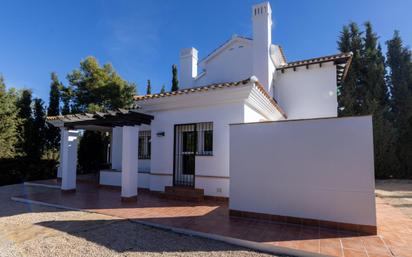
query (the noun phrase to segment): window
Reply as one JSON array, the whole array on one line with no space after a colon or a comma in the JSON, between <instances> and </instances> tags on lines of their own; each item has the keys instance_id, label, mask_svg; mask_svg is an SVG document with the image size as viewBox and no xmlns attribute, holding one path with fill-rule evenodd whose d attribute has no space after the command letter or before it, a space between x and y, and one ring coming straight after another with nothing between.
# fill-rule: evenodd
<instances>
[{"instance_id":1,"label":"window","mask_svg":"<svg viewBox=\"0 0 412 257\"><path fill-rule=\"evenodd\" d=\"M138 148L138 159L150 159L151 157L151 131L139 131Z\"/></svg>"},{"instance_id":2,"label":"window","mask_svg":"<svg viewBox=\"0 0 412 257\"><path fill-rule=\"evenodd\" d=\"M196 124L197 136L198 134L197 143L197 155L204 156L209 156L213 155L213 122L204 122L202 123L198 123Z\"/></svg>"},{"instance_id":3,"label":"window","mask_svg":"<svg viewBox=\"0 0 412 257\"><path fill-rule=\"evenodd\" d=\"M206 152L212 152L213 150L213 131L211 130L206 130L208 131L204 131L204 142L203 151Z\"/></svg>"}]
</instances>

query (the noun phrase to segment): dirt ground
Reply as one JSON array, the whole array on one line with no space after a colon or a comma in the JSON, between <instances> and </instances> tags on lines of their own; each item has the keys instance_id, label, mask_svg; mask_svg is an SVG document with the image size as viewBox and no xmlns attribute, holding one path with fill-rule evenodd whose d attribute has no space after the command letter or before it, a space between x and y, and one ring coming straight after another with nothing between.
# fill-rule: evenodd
<instances>
[{"instance_id":1,"label":"dirt ground","mask_svg":"<svg viewBox=\"0 0 412 257\"><path fill-rule=\"evenodd\" d=\"M144 226L127 220L119 219L109 216L78 211L68 211L36 205L25 204L12 201L9 197L23 194L28 191L41 191L42 187L29 187L21 185L0 186L0 257L28 256L32 257L43 256L71 256L181 256L228 256L261 257L269 255L212 240L203 239L196 237L186 236L171 232Z\"/></svg>"},{"instance_id":2,"label":"dirt ground","mask_svg":"<svg viewBox=\"0 0 412 257\"><path fill-rule=\"evenodd\" d=\"M412 218L412 180L377 180L375 186L376 190L375 191L377 196L381 198L386 202L395 207L400 209L403 212L409 217Z\"/></svg>"}]
</instances>

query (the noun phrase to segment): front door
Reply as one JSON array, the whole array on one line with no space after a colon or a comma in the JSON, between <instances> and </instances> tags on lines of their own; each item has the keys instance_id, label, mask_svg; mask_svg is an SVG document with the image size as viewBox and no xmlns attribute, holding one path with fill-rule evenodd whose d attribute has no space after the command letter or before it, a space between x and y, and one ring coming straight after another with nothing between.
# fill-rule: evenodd
<instances>
[{"instance_id":1,"label":"front door","mask_svg":"<svg viewBox=\"0 0 412 257\"><path fill-rule=\"evenodd\" d=\"M194 187L195 183L195 160L197 145L197 137L196 124L183 124L181 125L175 125L174 144L174 166L173 181L174 186L181 186Z\"/></svg>"}]
</instances>

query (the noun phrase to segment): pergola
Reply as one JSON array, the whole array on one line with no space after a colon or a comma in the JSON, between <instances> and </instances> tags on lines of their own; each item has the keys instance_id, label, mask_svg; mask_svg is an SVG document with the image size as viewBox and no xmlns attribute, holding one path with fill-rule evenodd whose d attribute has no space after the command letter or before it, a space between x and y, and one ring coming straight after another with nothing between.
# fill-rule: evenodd
<instances>
[{"instance_id":1,"label":"pergola","mask_svg":"<svg viewBox=\"0 0 412 257\"><path fill-rule=\"evenodd\" d=\"M77 149L79 129L85 130L112 131L112 152L121 152L121 154L112 155L112 169L116 169L121 170L121 194L122 200L136 200L137 196L138 162L137 158L138 154L138 139L139 127L143 124L149 125L154 118L152 115L145 114L132 109L117 109L104 112L82 113L47 117L47 122L52 125L59 128L61 132L60 155L60 165L59 170L62 180L61 189L65 191L75 191L76 187L77 157Z\"/></svg>"}]
</instances>

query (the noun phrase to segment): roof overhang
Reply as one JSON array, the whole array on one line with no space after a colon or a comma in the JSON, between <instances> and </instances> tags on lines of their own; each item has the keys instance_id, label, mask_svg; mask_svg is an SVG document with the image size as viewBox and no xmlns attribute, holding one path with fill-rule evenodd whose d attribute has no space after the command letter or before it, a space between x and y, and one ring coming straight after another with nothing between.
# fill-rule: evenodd
<instances>
[{"instance_id":1,"label":"roof overhang","mask_svg":"<svg viewBox=\"0 0 412 257\"><path fill-rule=\"evenodd\" d=\"M142 107L143 110L151 112L161 111L182 108L205 106L245 101L252 92L257 92L262 100L267 103L270 107L281 114L286 119L286 114L273 98L268 94L264 88L259 82L256 77L252 76L251 78L236 82L218 83L199 87L184 89L176 91L149 95L135 96L135 107Z\"/></svg>"},{"instance_id":2,"label":"roof overhang","mask_svg":"<svg viewBox=\"0 0 412 257\"><path fill-rule=\"evenodd\" d=\"M287 63L276 68L283 73L287 69L293 69L295 72L298 67L304 66L308 69L310 65L319 65L321 68L323 63L332 62L336 65L337 75L337 84L340 85L345 79L351 63L353 54L351 52L347 53L341 53L339 54L320 57L305 60L301 60Z\"/></svg>"},{"instance_id":3,"label":"roof overhang","mask_svg":"<svg viewBox=\"0 0 412 257\"><path fill-rule=\"evenodd\" d=\"M65 127L70 129L103 130L118 126L132 126L145 124L149 125L154 118L152 115L145 114L133 109L119 109L115 110L111 110L104 112L84 113L72 114L57 116L51 116L47 117L46 122L56 127Z\"/></svg>"}]
</instances>

